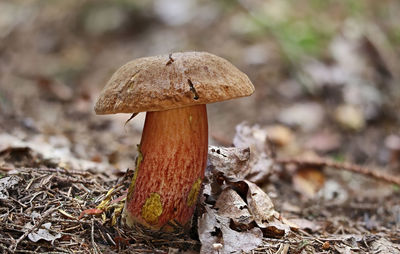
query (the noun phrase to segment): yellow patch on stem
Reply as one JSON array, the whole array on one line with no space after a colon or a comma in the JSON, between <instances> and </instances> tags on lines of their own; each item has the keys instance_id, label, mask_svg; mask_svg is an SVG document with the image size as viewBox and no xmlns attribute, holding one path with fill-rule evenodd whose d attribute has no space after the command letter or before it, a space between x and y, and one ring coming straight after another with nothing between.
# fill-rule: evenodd
<instances>
[{"instance_id":1,"label":"yellow patch on stem","mask_svg":"<svg viewBox=\"0 0 400 254\"><path fill-rule=\"evenodd\" d=\"M135 183L137 178L140 165L143 160L143 155L141 151L140 145L137 145L138 155L136 159L136 165L134 173L130 186L128 190L127 200L130 201L131 199L131 195L133 194L135 186Z\"/></svg>"},{"instance_id":2,"label":"yellow patch on stem","mask_svg":"<svg viewBox=\"0 0 400 254\"><path fill-rule=\"evenodd\" d=\"M193 184L191 189L188 195L187 200L187 206L191 207L192 206L196 203L199 193L201 186L202 181L201 178L198 178Z\"/></svg>"},{"instance_id":3,"label":"yellow patch on stem","mask_svg":"<svg viewBox=\"0 0 400 254\"><path fill-rule=\"evenodd\" d=\"M161 196L157 193L151 193L149 197L146 199L145 203L142 208L142 217L145 221L151 225L157 224L159 218L163 211L163 209L161 201Z\"/></svg>"}]
</instances>

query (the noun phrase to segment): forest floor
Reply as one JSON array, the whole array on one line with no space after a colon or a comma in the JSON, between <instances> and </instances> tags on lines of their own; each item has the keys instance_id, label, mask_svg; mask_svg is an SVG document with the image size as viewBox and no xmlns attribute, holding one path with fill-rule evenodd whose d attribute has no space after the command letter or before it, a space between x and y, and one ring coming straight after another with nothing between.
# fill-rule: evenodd
<instances>
[{"instance_id":1,"label":"forest floor","mask_svg":"<svg viewBox=\"0 0 400 254\"><path fill-rule=\"evenodd\" d=\"M385 8L371 0L362 4L349 0L338 3L317 4L312 1L299 1L302 7L296 11L289 8L288 1L270 0L266 9L259 1L190 1L173 10L165 7L169 0L141 1L72 1L53 2L49 1L0 1L0 164L0 251L6 253L171 253L180 252L228 253L232 251L259 253L400 253L400 89L400 37L395 24L399 24L400 3L386 0ZM255 85L256 92L247 98L208 105L210 141L209 160L206 181L191 232L186 234L148 236L140 230L129 230L121 226L119 216L134 167L145 114L140 114L125 125L129 115L96 116L93 111L94 102L111 74L120 66L133 58L188 50L208 51L226 58L248 75ZM250 221L237 223L237 213L222 215L217 206L227 200L244 201ZM258 203L246 195L253 191L266 198ZM228 173L224 165L228 165L235 173ZM269 215L256 213L259 208ZM227 156L227 161L220 157L220 152Z\"/></svg>"}]
</instances>

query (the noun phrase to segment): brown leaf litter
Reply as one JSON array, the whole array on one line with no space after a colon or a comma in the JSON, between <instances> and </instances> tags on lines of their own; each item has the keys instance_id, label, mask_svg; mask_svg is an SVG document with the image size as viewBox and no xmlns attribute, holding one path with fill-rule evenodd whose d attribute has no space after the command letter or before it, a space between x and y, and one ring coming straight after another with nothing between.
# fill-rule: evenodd
<instances>
[{"instance_id":1,"label":"brown leaf litter","mask_svg":"<svg viewBox=\"0 0 400 254\"><path fill-rule=\"evenodd\" d=\"M18 168L11 172L7 176L0 179L1 204L0 209L0 249L4 252L23 252L33 253L47 251L56 251L62 253L102 253L145 252L164 253L170 245L184 249L198 249L199 243L184 237L175 235L169 236L163 240L144 235L143 232L127 230L120 226L119 219L112 227L113 216L118 206L111 202L122 196L129 185L130 171L118 182L105 183L102 177L85 171L71 172L61 169L46 168ZM109 197L110 202L101 209L95 208ZM106 194L111 192L107 188L113 189L111 196Z\"/></svg>"},{"instance_id":2,"label":"brown leaf litter","mask_svg":"<svg viewBox=\"0 0 400 254\"><path fill-rule=\"evenodd\" d=\"M190 235L178 231L174 234L147 232L144 228L126 229L121 225L120 216L133 171L128 170L120 179L112 180L104 173L79 170L68 170L51 163L41 155L28 148L8 147L0 151L0 161L10 166L1 170L0 185L0 248L2 252L29 253L48 252L71 253L161 253L179 252L226 253L362 253L369 252L400 253L400 207L396 196L382 201L357 197L351 199L349 189L346 197L339 202L336 193L345 187L337 182L328 202L319 200L324 193L316 195L317 189L305 200L298 196L305 192L298 189L284 179L285 168L272 157L267 144L267 136L262 127L241 125L234 143L240 147L225 148L213 146L209 148L209 158L204 189ZM249 177L265 183L262 187L251 182ZM321 182L325 189L330 181ZM268 174L260 171L263 167L268 170ZM319 168L324 178L326 173ZM251 149L244 147L246 142Z\"/></svg>"}]
</instances>

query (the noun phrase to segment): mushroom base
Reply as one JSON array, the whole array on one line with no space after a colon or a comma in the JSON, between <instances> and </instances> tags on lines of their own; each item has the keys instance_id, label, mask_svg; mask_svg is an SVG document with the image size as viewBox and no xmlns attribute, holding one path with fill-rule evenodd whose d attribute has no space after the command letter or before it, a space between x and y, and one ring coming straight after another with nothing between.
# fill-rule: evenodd
<instances>
[{"instance_id":1,"label":"mushroom base","mask_svg":"<svg viewBox=\"0 0 400 254\"><path fill-rule=\"evenodd\" d=\"M152 112L147 113L134 175L128 193L123 214L126 225L131 227L138 223L152 230L172 231L169 224L186 226L190 223L200 191L206 165L208 144L208 129L206 105L197 105L164 111Z\"/></svg>"}]
</instances>

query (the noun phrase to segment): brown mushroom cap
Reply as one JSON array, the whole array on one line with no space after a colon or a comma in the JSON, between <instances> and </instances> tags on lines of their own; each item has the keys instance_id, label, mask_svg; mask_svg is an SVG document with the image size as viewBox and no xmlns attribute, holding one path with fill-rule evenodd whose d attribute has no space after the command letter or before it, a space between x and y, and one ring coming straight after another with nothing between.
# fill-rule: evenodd
<instances>
[{"instance_id":1,"label":"brown mushroom cap","mask_svg":"<svg viewBox=\"0 0 400 254\"><path fill-rule=\"evenodd\" d=\"M132 113L151 111L159 111L177 108L199 104L206 104L251 95L254 91L254 87L247 76L226 60L212 54L204 52L185 52L183 53L175 53L171 55L155 56L136 59L120 67L113 75L103 90L98 99L95 106L95 112L99 114Z\"/></svg>"}]
</instances>

